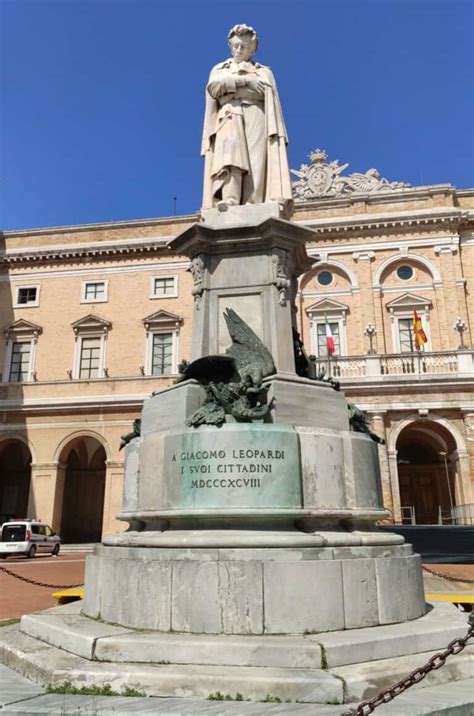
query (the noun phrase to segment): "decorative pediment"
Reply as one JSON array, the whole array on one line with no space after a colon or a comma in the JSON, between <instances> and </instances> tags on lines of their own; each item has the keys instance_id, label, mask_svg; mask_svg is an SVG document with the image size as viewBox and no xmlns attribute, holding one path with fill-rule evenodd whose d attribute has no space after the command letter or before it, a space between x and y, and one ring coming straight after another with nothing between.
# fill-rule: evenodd
<instances>
[{"instance_id":1,"label":"decorative pediment","mask_svg":"<svg viewBox=\"0 0 474 716\"><path fill-rule=\"evenodd\" d=\"M6 326L4 329L4 333L7 340L11 337L16 336L21 336L25 337L30 336L35 338L42 332L42 328L36 324L23 319L19 319Z\"/></svg>"},{"instance_id":2,"label":"decorative pediment","mask_svg":"<svg viewBox=\"0 0 474 716\"><path fill-rule=\"evenodd\" d=\"M398 310L412 310L414 309L425 310L432 305L431 299L409 292L392 300L386 304L387 309L392 312Z\"/></svg>"},{"instance_id":3,"label":"decorative pediment","mask_svg":"<svg viewBox=\"0 0 474 716\"><path fill-rule=\"evenodd\" d=\"M71 324L75 334L84 333L107 333L112 326L112 323L93 314L90 314L76 321Z\"/></svg>"},{"instance_id":4,"label":"decorative pediment","mask_svg":"<svg viewBox=\"0 0 474 716\"><path fill-rule=\"evenodd\" d=\"M313 304L305 309L307 314L324 314L326 313L334 315L336 313L340 315L344 315L349 310L348 306L344 304L332 299L327 298L319 301Z\"/></svg>"},{"instance_id":5,"label":"decorative pediment","mask_svg":"<svg viewBox=\"0 0 474 716\"><path fill-rule=\"evenodd\" d=\"M301 202L316 199L346 196L356 194L367 194L386 193L407 188L411 185L402 182L390 182L381 176L377 170L373 168L369 169L364 173L355 172L347 176L341 176L342 172L349 167L348 162L340 166L338 160L327 162L327 153L321 149L317 149L309 155L312 164L302 164L299 170L289 170L299 179L293 183L293 192L296 202Z\"/></svg>"},{"instance_id":6,"label":"decorative pediment","mask_svg":"<svg viewBox=\"0 0 474 716\"><path fill-rule=\"evenodd\" d=\"M183 320L180 316L177 315L162 309L150 315L142 320L147 331L158 329L164 329L175 330L179 327Z\"/></svg>"}]
</instances>

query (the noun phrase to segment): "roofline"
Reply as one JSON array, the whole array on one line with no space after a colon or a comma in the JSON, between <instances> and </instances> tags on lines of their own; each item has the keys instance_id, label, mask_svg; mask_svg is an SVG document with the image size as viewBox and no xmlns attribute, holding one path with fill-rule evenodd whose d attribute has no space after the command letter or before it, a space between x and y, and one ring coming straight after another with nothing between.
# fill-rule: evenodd
<instances>
[{"instance_id":1,"label":"roofline","mask_svg":"<svg viewBox=\"0 0 474 716\"><path fill-rule=\"evenodd\" d=\"M187 215L178 215L163 217L128 220L117 221L113 220L108 222L90 223L74 225L67 225L38 228L11 230L0 231L0 235L7 238L12 237L35 235L41 235L87 231L91 231L118 227L123 228L149 225L154 226L162 224L177 223L187 223L199 220L199 212Z\"/></svg>"},{"instance_id":2,"label":"roofline","mask_svg":"<svg viewBox=\"0 0 474 716\"><path fill-rule=\"evenodd\" d=\"M397 190L368 193L357 193L336 197L323 197L295 203L295 214L317 207L346 206L355 202L375 200L380 203L386 203L390 201L401 201L412 196L429 195L441 193L455 194L462 197L474 196L474 188L459 189L448 183L440 184L415 186ZM0 231L0 235L6 238L14 237L68 233L86 231L92 231L110 228L130 228L144 226L166 225L172 223L184 223L195 222L199 220L200 214L199 210L191 214L178 215L127 220L113 220L104 222L31 228L25 229L15 229Z\"/></svg>"}]
</instances>

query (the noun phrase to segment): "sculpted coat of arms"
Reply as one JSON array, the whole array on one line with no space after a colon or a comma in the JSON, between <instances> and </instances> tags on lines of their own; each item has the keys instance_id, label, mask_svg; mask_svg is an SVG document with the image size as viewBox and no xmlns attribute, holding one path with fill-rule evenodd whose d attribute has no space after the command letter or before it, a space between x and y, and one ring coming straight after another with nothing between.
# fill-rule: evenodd
<instances>
[{"instance_id":1,"label":"sculpted coat of arms","mask_svg":"<svg viewBox=\"0 0 474 716\"><path fill-rule=\"evenodd\" d=\"M341 176L342 172L349 167L348 163L340 165L338 160L327 162L327 153L323 150L317 149L309 155L312 164L302 164L299 170L289 170L299 179L293 183L293 192L296 201L304 201L312 199L327 197L335 197L353 194L362 194L393 191L406 188L411 185L401 182L390 182L381 176L377 170L372 168L363 173L355 172L347 176Z\"/></svg>"}]
</instances>

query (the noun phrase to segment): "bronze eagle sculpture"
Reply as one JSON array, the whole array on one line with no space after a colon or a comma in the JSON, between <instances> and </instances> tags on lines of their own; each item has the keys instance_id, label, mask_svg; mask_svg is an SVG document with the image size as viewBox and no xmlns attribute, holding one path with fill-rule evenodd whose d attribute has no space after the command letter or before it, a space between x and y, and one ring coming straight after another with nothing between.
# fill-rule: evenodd
<instances>
[{"instance_id":1,"label":"bronze eagle sculpture","mask_svg":"<svg viewBox=\"0 0 474 716\"><path fill-rule=\"evenodd\" d=\"M274 362L270 352L261 340L242 318L232 308L227 308L223 313L232 343L224 354L205 356L194 361L186 366L180 380L195 379L204 387L206 394L205 402L189 419L186 425L196 427L202 424L221 425L226 421L226 414L232 415L234 419L240 422L247 422L264 419L271 407L267 401L267 387L262 384L264 378L276 372Z\"/></svg>"}]
</instances>

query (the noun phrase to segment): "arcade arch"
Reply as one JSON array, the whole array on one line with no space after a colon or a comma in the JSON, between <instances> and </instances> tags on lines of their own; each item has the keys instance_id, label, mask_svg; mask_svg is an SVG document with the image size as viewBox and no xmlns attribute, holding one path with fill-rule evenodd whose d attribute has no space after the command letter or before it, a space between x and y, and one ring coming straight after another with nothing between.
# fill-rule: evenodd
<instances>
[{"instance_id":1,"label":"arcade arch","mask_svg":"<svg viewBox=\"0 0 474 716\"><path fill-rule=\"evenodd\" d=\"M404 421L392 435L389 444L389 452L392 456L392 491L398 493L401 515L407 517L411 511L417 524L437 524L442 519L449 521L454 506L465 503L463 477L460 456L463 452L462 438L446 419L415 419ZM394 498L394 505L399 501Z\"/></svg>"},{"instance_id":2,"label":"arcade arch","mask_svg":"<svg viewBox=\"0 0 474 716\"><path fill-rule=\"evenodd\" d=\"M15 437L10 437L0 440L0 523L16 517L27 517L27 513L30 489L32 454L28 444L22 439Z\"/></svg>"},{"instance_id":3,"label":"arcade arch","mask_svg":"<svg viewBox=\"0 0 474 716\"><path fill-rule=\"evenodd\" d=\"M96 436L82 434L74 437L62 447L59 456L59 464L56 495L57 509L60 514L59 529L63 542L99 542L102 536L107 456L106 449L100 440Z\"/></svg>"}]
</instances>

